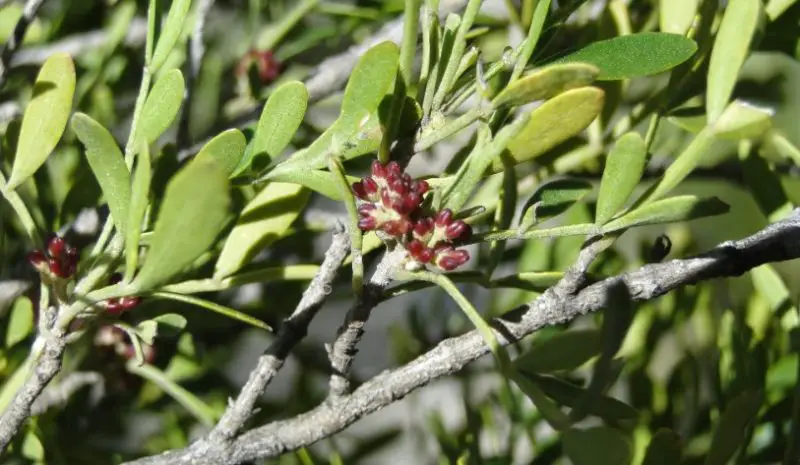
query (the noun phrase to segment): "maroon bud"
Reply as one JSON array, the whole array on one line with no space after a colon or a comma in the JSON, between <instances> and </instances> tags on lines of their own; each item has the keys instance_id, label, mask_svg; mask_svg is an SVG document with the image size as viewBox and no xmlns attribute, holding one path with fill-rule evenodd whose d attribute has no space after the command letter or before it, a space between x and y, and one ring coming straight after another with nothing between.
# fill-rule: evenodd
<instances>
[{"instance_id":1,"label":"maroon bud","mask_svg":"<svg viewBox=\"0 0 800 465\"><path fill-rule=\"evenodd\" d=\"M38 250L30 251L26 256L27 261L35 268L37 269L47 261L47 258L42 251Z\"/></svg>"},{"instance_id":2,"label":"maroon bud","mask_svg":"<svg viewBox=\"0 0 800 465\"><path fill-rule=\"evenodd\" d=\"M429 190L429 186L428 182L424 180L419 180L421 181L416 181L416 183L414 189L419 195L423 195L424 194Z\"/></svg>"},{"instance_id":3,"label":"maroon bud","mask_svg":"<svg viewBox=\"0 0 800 465\"><path fill-rule=\"evenodd\" d=\"M359 229L365 231L374 230L377 225L377 221L374 217L370 216L366 216L359 219L358 225Z\"/></svg>"},{"instance_id":4,"label":"maroon bud","mask_svg":"<svg viewBox=\"0 0 800 465\"><path fill-rule=\"evenodd\" d=\"M363 182L354 182L351 187L352 191L357 198L364 200L368 199L367 198L367 193L365 188Z\"/></svg>"},{"instance_id":5,"label":"maroon bud","mask_svg":"<svg viewBox=\"0 0 800 465\"><path fill-rule=\"evenodd\" d=\"M412 230L413 228L413 223L409 220L405 218L402 218L395 221L398 223L398 227L401 234L406 234Z\"/></svg>"},{"instance_id":6,"label":"maroon bud","mask_svg":"<svg viewBox=\"0 0 800 465\"><path fill-rule=\"evenodd\" d=\"M417 257L418 261L422 262L423 263L430 263L433 259L435 256L434 250L430 248L426 248L421 252L419 253Z\"/></svg>"},{"instance_id":7,"label":"maroon bud","mask_svg":"<svg viewBox=\"0 0 800 465\"><path fill-rule=\"evenodd\" d=\"M388 208L392 208L392 199L389 192L387 188L382 188L380 191L380 198L382 203L384 207Z\"/></svg>"},{"instance_id":8,"label":"maroon bud","mask_svg":"<svg viewBox=\"0 0 800 465\"><path fill-rule=\"evenodd\" d=\"M391 190L398 194L399 195L403 196L407 194L408 194L408 189L405 183L404 183L400 180L396 179L391 182L390 186Z\"/></svg>"},{"instance_id":9,"label":"maroon bud","mask_svg":"<svg viewBox=\"0 0 800 465\"><path fill-rule=\"evenodd\" d=\"M358 211L361 216L369 216L372 211L376 210L377 207L374 204L370 203L364 203L358 206Z\"/></svg>"},{"instance_id":10,"label":"maroon bud","mask_svg":"<svg viewBox=\"0 0 800 465\"><path fill-rule=\"evenodd\" d=\"M367 178L363 178L362 182L364 186L364 188L367 194L372 194L377 192L378 190L378 186L375 180L369 177L365 177Z\"/></svg>"},{"instance_id":11,"label":"maroon bud","mask_svg":"<svg viewBox=\"0 0 800 465\"><path fill-rule=\"evenodd\" d=\"M396 221L392 220L393 221L388 221L382 224L381 229L387 234L393 236L397 236L401 234L399 226Z\"/></svg>"},{"instance_id":12,"label":"maroon bud","mask_svg":"<svg viewBox=\"0 0 800 465\"><path fill-rule=\"evenodd\" d=\"M445 231L445 235L449 240L466 239L471 235L471 227L464 222L460 220L451 223L446 227Z\"/></svg>"},{"instance_id":13,"label":"maroon bud","mask_svg":"<svg viewBox=\"0 0 800 465\"><path fill-rule=\"evenodd\" d=\"M459 263L454 259L448 256L440 258L437 262L437 266L442 269L447 271L451 271L458 267Z\"/></svg>"},{"instance_id":14,"label":"maroon bud","mask_svg":"<svg viewBox=\"0 0 800 465\"><path fill-rule=\"evenodd\" d=\"M404 208L406 212L410 212L416 209L420 204L422 200L418 193L413 192L406 195L403 200Z\"/></svg>"},{"instance_id":15,"label":"maroon bud","mask_svg":"<svg viewBox=\"0 0 800 465\"><path fill-rule=\"evenodd\" d=\"M63 262L55 258L48 258L48 264L50 272L61 278L69 278L68 269Z\"/></svg>"},{"instance_id":16,"label":"maroon bud","mask_svg":"<svg viewBox=\"0 0 800 465\"><path fill-rule=\"evenodd\" d=\"M421 238L426 236L433 228L433 219L429 217L425 217L419 219L414 227L414 231L415 235Z\"/></svg>"},{"instance_id":17,"label":"maroon bud","mask_svg":"<svg viewBox=\"0 0 800 465\"><path fill-rule=\"evenodd\" d=\"M437 213L435 218L435 222L437 226L446 226L452 222L453 212L449 209L443 209Z\"/></svg>"},{"instance_id":18,"label":"maroon bud","mask_svg":"<svg viewBox=\"0 0 800 465\"><path fill-rule=\"evenodd\" d=\"M371 165L371 173L373 177L380 178L385 178L387 173L386 169L378 160L374 160Z\"/></svg>"},{"instance_id":19,"label":"maroon bud","mask_svg":"<svg viewBox=\"0 0 800 465\"><path fill-rule=\"evenodd\" d=\"M50 239L47 245L47 251L49 256L55 258L61 258L65 250L66 245L64 239L57 235L53 235Z\"/></svg>"},{"instance_id":20,"label":"maroon bud","mask_svg":"<svg viewBox=\"0 0 800 465\"><path fill-rule=\"evenodd\" d=\"M458 261L459 265L463 265L464 264L469 260L470 256L467 250L462 249L458 249L453 251L450 256Z\"/></svg>"},{"instance_id":21,"label":"maroon bud","mask_svg":"<svg viewBox=\"0 0 800 465\"><path fill-rule=\"evenodd\" d=\"M390 161L386 166L386 172L388 175L392 175L396 177L398 177L402 175L402 170L399 164L395 161Z\"/></svg>"},{"instance_id":22,"label":"maroon bud","mask_svg":"<svg viewBox=\"0 0 800 465\"><path fill-rule=\"evenodd\" d=\"M402 181L406 184L410 185L413 181L413 180L409 174L407 173L403 173L401 177Z\"/></svg>"},{"instance_id":23,"label":"maroon bud","mask_svg":"<svg viewBox=\"0 0 800 465\"><path fill-rule=\"evenodd\" d=\"M125 311L130 310L138 306L141 300L141 297L131 296L127 296L119 299L119 303Z\"/></svg>"},{"instance_id":24,"label":"maroon bud","mask_svg":"<svg viewBox=\"0 0 800 465\"><path fill-rule=\"evenodd\" d=\"M407 208L403 198L396 198L391 200L391 209L402 215L409 213L411 209Z\"/></svg>"},{"instance_id":25,"label":"maroon bud","mask_svg":"<svg viewBox=\"0 0 800 465\"><path fill-rule=\"evenodd\" d=\"M120 299L109 299L104 302L106 312L112 315L117 316L121 314L126 310L121 303Z\"/></svg>"},{"instance_id":26,"label":"maroon bud","mask_svg":"<svg viewBox=\"0 0 800 465\"><path fill-rule=\"evenodd\" d=\"M407 249L409 253L412 257L417 257L425 248L424 244L418 240L413 240L408 244Z\"/></svg>"}]
</instances>

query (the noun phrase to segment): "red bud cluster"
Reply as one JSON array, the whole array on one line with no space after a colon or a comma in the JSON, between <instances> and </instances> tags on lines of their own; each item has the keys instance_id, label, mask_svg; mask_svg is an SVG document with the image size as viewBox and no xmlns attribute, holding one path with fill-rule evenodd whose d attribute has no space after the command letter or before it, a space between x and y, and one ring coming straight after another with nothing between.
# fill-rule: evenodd
<instances>
[{"instance_id":1,"label":"red bud cluster","mask_svg":"<svg viewBox=\"0 0 800 465\"><path fill-rule=\"evenodd\" d=\"M421 265L432 264L443 270L450 271L469 261L469 253L462 249L455 249L454 243L468 239L471 234L471 226L460 220L454 220L452 211L444 209L431 216L426 215L422 207L423 197L429 190L428 182L413 180L408 174L403 172L399 164L392 161L385 165L375 160L371 167L371 175L363 178L352 185L352 190L356 197L361 200L358 210L360 215L359 226L364 231L379 230L394 238L404 246L413 260Z\"/></svg>"},{"instance_id":2,"label":"red bud cluster","mask_svg":"<svg viewBox=\"0 0 800 465\"><path fill-rule=\"evenodd\" d=\"M106 310L109 314L117 316L130 310L139 305L140 301L140 297L130 296L109 299L104 302ZM123 277L118 273L116 273L110 277L110 284L118 283Z\"/></svg>"},{"instance_id":3,"label":"red bud cluster","mask_svg":"<svg viewBox=\"0 0 800 465\"><path fill-rule=\"evenodd\" d=\"M245 75L250 67L254 65L258 72L258 76L262 83L266 84L272 82L280 75L281 69L281 64L274 56L272 50L259 51L261 50L250 50L238 63L236 71L237 76L241 76Z\"/></svg>"},{"instance_id":4,"label":"red bud cluster","mask_svg":"<svg viewBox=\"0 0 800 465\"><path fill-rule=\"evenodd\" d=\"M46 252L35 250L27 254L27 259L32 266L38 271L43 274L49 274L64 279L71 278L77 272L78 252L76 248L66 243L64 239L57 235L53 235L47 242Z\"/></svg>"},{"instance_id":5,"label":"red bud cluster","mask_svg":"<svg viewBox=\"0 0 800 465\"><path fill-rule=\"evenodd\" d=\"M128 339L128 337L123 330L115 326L107 325L99 328L95 336L94 342L96 346L113 348L114 352L128 360L135 358L135 349L132 343ZM156 351L154 346L142 342L141 345L145 363L152 363L156 356Z\"/></svg>"}]
</instances>

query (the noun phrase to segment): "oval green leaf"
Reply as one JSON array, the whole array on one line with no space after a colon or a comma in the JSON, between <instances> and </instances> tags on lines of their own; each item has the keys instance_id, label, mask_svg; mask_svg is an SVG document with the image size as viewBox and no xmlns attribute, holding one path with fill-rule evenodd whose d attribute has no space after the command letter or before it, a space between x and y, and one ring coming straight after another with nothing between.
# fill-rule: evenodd
<instances>
[{"instance_id":1,"label":"oval green leaf","mask_svg":"<svg viewBox=\"0 0 800 465\"><path fill-rule=\"evenodd\" d=\"M684 35L689 29L697 12L699 4L699 0L659 0L659 27L662 32Z\"/></svg>"},{"instance_id":2,"label":"oval green leaf","mask_svg":"<svg viewBox=\"0 0 800 465\"><path fill-rule=\"evenodd\" d=\"M651 202L661 198L672 190L692 172L697 166L714 140L713 127L708 126L697 134L690 144L683 150L667 169L658 184L649 189L649 193L641 200L636 203Z\"/></svg>"},{"instance_id":3,"label":"oval green leaf","mask_svg":"<svg viewBox=\"0 0 800 465\"><path fill-rule=\"evenodd\" d=\"M621 36L606 40L595 42L577 51L557 60L556 63L579 62L587 63L596 66L600 71L597 80L619 80L656 74L669 70L691 58L697 49L695 42L681 35L676 34L653 32L648 32Z\"/></svg>"},{"instance_id":4,"label":"oval green leaf","mask_svg":"<svg viewBox=\"0 0 800 465\"><path fill-rule=\"evenodd\" d=\"M664 199L650 203L631 211L623 216L604 225L601 231L605 234L638 226L685 221L723 214L729 212L729 206L716 197L702 198L692 195L686 195Z\"/></svg>"},{"instance_id":5,"label":"oval green leaf","mask_svg":"<svg viewBox=\"0 0 800 465\"><path fill-rule=\"evenodd\" d=\"M191 4L191 0L173 0L170 7L167 17L163 24L150 64L150 72L155 73L164 63L178 40Z\"/></svg>"},{"instance_id":6,"label":"oval green leaf","mask_svg":"<svg viewBox=\"0 0 800 465\"><path fill-rule=\"evenodd\" d=\"M562 439L564 452L574 465L627 465L632 461L633 448L630 440L624 433L609 427L601 426L583 430L571 429L565 432Z\"/></svg>"},{"instance_id":7,"label":"oval green leaf","mask_svg":"<svg viewBox=\"0 0 800 465\"><path fill-rule=\"evenodd\" d=\"M521 217L519 229L524 232L537 223L561 214L581 199L592 190L592 185L587 181L577 179L565 178L547 182L539 186L523 207Z\"/></svg>"},{"instance_id":8,"label":"oval green leaf","mask_svg":"<svg viewBox=\"0 0 800 465\"><path fill-rule=\"evenodd\" d=\"M565 331L540 342L537 340L531 347L514 360L515 367L522 372L537 373L549 373L557 371L571 371L581 366L593 357L599 354L601 349L600 330L588 329L580 330Z\"/></svg>"},{"instance_id":9,"label":"oval green leaf","mask_svg":"<svg viewBox=\"0 0 800 465\"><path fill-rule=\"evenodd\" d=\"M71 126L78 138L85 147L85 154L90 167L101 188L109 207L115 226L119 232L125 233L128 216L128 207L131 201L131 186L130 173L125 163L123 154L112 135L99 123L84 113L75 113L71 120Z\"/></svg>"},{"instance_id":10,"label":"oval green leaf","mask_svg":"<svg viewBox=\"0 0 800 465\"><path fill-rule=\"evenodd\" d=\"M6 332L5 343L5 347L9 348L22 341L30 335L34 327L34 313L32 301L27 297L21 295L14 303L10 311Z\"/></svg>"},{"instance_id":11,"label":"oval green leaf","mask_svg":"<svg viewBox=\"0 0 800 465\"><path fill-rule=\"evenodd\" d=\"M234 309L221 305L211 301L188 295L180 294L169 292L156 292L152 294L154 297L172 300L197 306L214 312L235 320L240 321L255 327L269 331L273 331L271 327L262 321L252 316ZM159 320L156 317L155 321Z\"/></svg>"},{"instance_id":12,"label":"oval green leaf","mask_svg":"<svg viewBox=\"0 0 800 465\"><path fill-rule=\"evenodd\" d=\"M710 58L707 77L706 110L709 122L714 122L723 112L727 105L736 83L739 72L749 52L751 42L756 31L762 12L761 0L729 0L721 21L714 43Z\"/></svg>"},{"instance_id":13,"label":"oval green leaf","mask_svg":"<svg viewBox=\"0 0 800 465\"><path fill-rule=\"evenodd\" d=\"M143 267L131 285L138 293L166 283L172 277L185 269L212 246L225 224L230 202L227 177L223 169L213 160L207 158L194 160L176 174L167 185L156 223L149 251Z\"/></svg>"},{"instance_id":14,"label":"oval green leaf","mask_svg":"<svg viewBox=\"0 0 800 465\"><path fill-rule=\"evenodd\" d=\"M713 131L716 137L720 138L737 140L744 139L760 139L772 126L772 116L768 111L757 108L738 100L731 103L713 124Z\"/></svg>"},{"instance_id":15,"label":"oval green leaf","mask_svg":"<svg viewBox=\"0 0 800 465\"><path fill-rule=\"evenodd\" d=\"M646 160L646 145L641 136L635 132L628 132L618 140L606 159L606 164L603 173L597 202L595 220L596 224L601 225L609 221L615 214L621 210L639 182L644 171Z\"/></svg>"},{"instance_id":16,"label":"oval green leaf","mask_svg":"<svg viewBox=\"0 0 800 465\"><path fill-rule=\"evenodd\" d=\"M506 105L517 106L540 100L551 98L567 90L587 86L595 80L599 73L598 68L589 64L579 63L566 63L553 65L541 68L513 82L496 96L492 102L494 108Z\"/></svg>"},{"instance_id":17,"label":"oval green leaf","mask_svg":"<svg viewBox=\"0 0 800 465\"><path fill-rule=\"evenodd\" d=\"M566 91L547 101L533 111L527 124L516 137L511 140L507 147L509 152L515 161L519 163L530 160L545 153L559 144L576 135L588 127L602 109L604 100L604 91L590 86ZM504 164L499 160L495 160L493 167L495 172L501 172Z\"/></svg>"},{"instance_id":18,"label":"oval green leaf","mask_svg":"<svg viewBox=\"0 0 800 465\"><path fill-rule=\"evenodd\" d=\"M680 465L682 458L682 452L683 448L680 436L673 431L668 429L660 429L652 437L646 451L642 465Z\"/></svg>"},{"instance_id":19,"label":"oval green leaf","mask_svg":"<svg viewBox=\"0 0 800 465\"><path fill-rule=\"evenodd\" d=\"M291 170L278 172L277 170L268 176L269 181L299 184L326 197L336 201L343 201L340 190L338 189L334 175L328 171L312 169L304 170L299 168ZM347 176L348 182L351 183L358 181L359 177Z\"/></svg>"},{"instance_id":20,"label":"oval green leaf","mask_svg":"<svg viewBox=\"0 0 800 465\"><path fill-rule=\"evenodd\" d=\"M761 405L761 396L758 392L746 391L735 398L727 405L723 414L719 417L710 448L707 456L704 465L725 465L743 444L748 426L755 420Z\"/></svg>"},{"instance_id":21,"label":"oval green leaf","mask_svg":"<svg viewBox=\"0 0 800 465\"><path fill-rule=\"evenodd\" d=\"M262 111L252 140L247 148L245 156L235 171L236 175L247 169L254 158L263 155L273 160L286 148L303 120L308 102L308 92L304 84L298 81L291 81L280 86L271 93Z\"/></svg>"},{"instance_id":22,"label":"oval green leaf","mask_svg":"<svg viewBox=\"0 0 800 465\"><path fill-rule=\"evenodd\" d=\"M196 156L197 160L207 157L216 161L222 168L227 175L231 175L239 164L245 151L247 142L243 133L237 129L229 129L212 138L200 151Z\"/></svg>"},{"instance_id":23,"label":"oval green leaf","mask_svg":"<svg viewBox=\"0 0 800 465\"><path fill-rule=\"evenodd\" d=\"M340 115L336 123L339 129L337 133L347 136L351 135L357 128L363 118L367 117L377 110L380 103L395 81L399 59L399 48L394 42L386 41L376 45L368 50L359 60L351 75L345 88Z\"/></svg>"},{"instance_id":24,"label":"oval green leaf","mask_svg":"<svg viewBox=\"0 0 800 465\"><path fill-rule=\"evenodd\" d=\"M143 106L136 138L143 137L149 145L156 141L169 127L175 119L180 109L185 89L184 79L179 69L174 69L165 73L156 81Z\"/></svg>"},{"instance_id":25,"label":"oval green leaf","mask_svg":"<svg viewBox=\"0 0 800 465\"><path fill-rule=\"evenodd\" d=\"M223 278L237 271L251 260L253 256L282 236L285 231L289 228L305 206L310 196L310 192L297 184L273 182L266 185L248 204L243 210L233 230L229 234L215 267L215 278Z\"/></svg>"},{"instance_id":26,"label":"oval green leaf","mask_svg":"<svg viewBox=\"0 0 800 465\"><path fill-rule=\"evenodd\" d=\"M54 53L44 62L33 86L33 96L24 113L20 129L15 158L7 186L9 190L14 189L31 176L42 166L59 141L69 120L76 83L75 67L69 55L65 53Z\"/></svg>"}]
</instances>

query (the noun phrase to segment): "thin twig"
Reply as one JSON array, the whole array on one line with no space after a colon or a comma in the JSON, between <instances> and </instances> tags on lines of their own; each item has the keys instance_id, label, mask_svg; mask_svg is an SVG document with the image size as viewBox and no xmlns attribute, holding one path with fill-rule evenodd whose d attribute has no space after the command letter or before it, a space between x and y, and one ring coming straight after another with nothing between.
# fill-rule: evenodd
<instances>
[{"instance_id":1,"label":"thin twig","mask_svg":"<svg viewBox=\"0 0 800 465\"><path fill-rule=\"evenodd\" d=\"M275 339L258 361L256 368L252 371L248 380L235 401L230 404L220 420L209 435L209 442L218 443L227 441L234 437L252 414L257 400L283 365L290 352L297 343L305 337L308 326L331 292L331 286L350 249L349 237L343 226L339 223L333 234L333 239L318 272L309 285L293 313L283 322Z\"/></svg>"},{"instance_id":2,"label":"thin twig","mask_svg":"<svg viewBox=\"0 0 800 465\"><path fill-rule=\"evenodd\" d=\"M376 269L364 287L363 293L356 303L348 312L344 322L338 330L336 339L329 351L332 372L329 384L329 395L333 398L342 396L349 392L350 388L349 372L355 357L358 351L357 346L364 332L364 327L373 308L380 302L383 291L388 286L407 254L404 250L399 249L385 254L378 264Z\"/></svg>"},{"instance_id":3,"label":"thin twig","mask_svg":"<svg viewBox=\"0 0 800 465\"><path fill-rule=\"evenodd\" d=\"M18 49L23 40L29 26L33 21L44 0L27 0L24 6L22 14L17 23L13 32L0 52L0 87L4 84L9 66L9 62Z\"/></svg>"},{"instance_id":4,"label":"thin twig","mask_svg":"<svg viewBox=\"0 0 800 465\"><path fill-rule=\"evenodd\" d=\"M240 435L223 450L200 442L188 448L129 462L128 465L176 465L188 463L199 464L233 465L248 461L277 457L285 453L305 447L339 432L359 419L392 403L436 379L459 372L468 364L487 354L489 350L480 334L474 330L461 336L449 338L403 367L386 371L361 385L349 395L331 399L306 413L290 419L274 422ZM706 253L694 257L647 265L637 270L605 279L567 295L549 289L535 301L507 313L491 322L499 340L505 345L513 343L545 326L561 324L613 304L621 288L634 302L654 299L680 287L715 278L737 276L761 264L800 258L800 209L796 209L790 216L742 240L726 242ZM565 290L573 288L569 281L577 279L578 271L565 275ZM591 247L583 254L582 263L590 262L597 249Z\"/></svg>"}]
</instances>

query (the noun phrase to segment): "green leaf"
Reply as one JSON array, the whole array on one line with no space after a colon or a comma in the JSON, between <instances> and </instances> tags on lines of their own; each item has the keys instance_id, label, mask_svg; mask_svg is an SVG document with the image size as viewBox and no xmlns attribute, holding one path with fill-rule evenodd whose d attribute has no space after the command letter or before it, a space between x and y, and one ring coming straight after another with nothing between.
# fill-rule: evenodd
<instances>
[{"instance_id":1,"label":"green leaf","mask_svg":"<svg viewBox=\"0 0 800 465\"><path fill-rule=\"evenodd\" d=\"M340 114L336 124L345 135L350 135L355 132L361 120L376 111L381 101L395 82L399 57L399 47L391 41L385 41L369 49L359 60L351 74L345 89Z\"/></svg>"},{"instance_id":2,"label":"green leaf","mask_svg":"<svg viewBox=\"0 0 800 465\"><path fill-rule=\"evenodd\" d=\"M90 167L102 190L107 202L116 227L119 232L124 233L128 218L128 207L131 202L131 186L130 173L125 163L123 155L114 138L103 126L84 113L75 113L71 120L71 126L80 141L86 148L85 154Z\"/></svg>"},{"instance_id":3,"label":"green leaf","mask_svg":"<svg viewBox=\"0 0 800 465\"><path fill-rule=\"evenodd\" d=\"M752 106L744 102L737 100L730 104L712 125L714 134L718 138L739 140L742 139L760 139L772 126L771 114L767 110L763 110Z\"/></svg>"},{"instance_id":4,"label":"green leaf","mask_svg":"<svg viewBox=\"0 0 800 465\"><path fill-rule=\"evenodd\" d=\"M312 169L295 169L281 172L274 172L268 177L272 181L286 183L292 183L300 185L336 201L343 201L340 190L337 187L336 181L333 174L327 171ZM349 183L357 182L359 178L351 176L347 176Z\"/></svg>"},{"instance_id":5,"label":"green leaf","mask_svg":"<svg viewBox=\"0 0 800 465\"><path fill-rule=\"evenodd\" d=\"M619 80L656 74L669 70L691 58L697 49L695 42L681 35L655 32L647 32L626 35L595 42L577 51L557 60L556 63L580 62L595 65L600 71L597 80Z\"/></svg>"},{"instance_id":6,"label":"green leaf","mask_svg":"<svg viewBox=\"0 0 800 465\"><path fill-rule=\"evenodd\" d=\"M138 291L148 290L163 284L190 265L213 245L225 223L230 202L227 177L221 167L211 159L194 160L176 174L168 184L155 226L154 233L145 263L131 286Z\"/></svg>"},{"instance_id":7,"label":"green leaf","mask_svg":"<svg viewBox=\"0 0 800 465\"><path fill-rule=\"evenodd\" d=\"M158 323L153 320L145 320L137 325L135 329L136 335L144 342L149 345L153 345L158 332Z\"/></svg>"},{"instance_id":8,"label":"green leaf","mask_svg":"<svg viewBox=\"0 0 800 465\"><path fill-rule=\"evenodd\" d=\"M37 461L42 461L45 457L45 450L40 439L36 434L34 428L31 428L25 435L23 441L21 450L22 456L30 460Z\"/></svg>"},{"instance_id":9,"label":"green leaf","mask_svg":"<svg viewBox=\"0 0 800 465\"><path fill-rule=\"evenodd\" d=\"M635 421L640 414L633 407L617 399L603 395L592 398L592 402L583 405L584 401L589 393L587 389L554 377L546 376L533 376L533 380L543 391L549 397L559 404L567 407L574 408L581 405L585 408L586 413L612 422Z\"/></svg>"},{"instance_id":10,"label":"green leaf","mask_svg":"<svg viewBox=\"0 0 800 465\"><path fill-rule=\"evenodd\" d=\"M651 189L647 195L642 200L636 203L645 203L654 201L661 198L672 190L694 170L714 140L712 127L707 125L678 156L667 169L662 177L661 181Z\"/></svg>"},{"instance_id":11,"label":"green leaf","mask_svg":"<svg viewBox=\"0 0 800 465\"><path fill-rule=\"evenodd\" d=\"M228 236L215 266L214 278L222 278L232 274L248 263L259 251L268 246L280 237L291 225L305 206L310 196L310 192L299 185L295 184L273 182L267 184L248 204L243 210L234 228Z\"/></svg>"},{"instance_id":12,"label":"green leaf","mask_svg":"<svg viewBox=\"0 0 800 465\"><path fill-rule=\"evenodd\" d=\"M514 360L515 367L522 372L537 373L548 373L558 371L571 371L581 366L593 357L600 353L601 345L600 331L592 329L576 330L562 332L542 341L537 340L531 347Z\"/></svg>"},{"instance_id":13,"label":"green leaf","mask_svg":"<svg viewBox=\"0 0 800 465\"><path fill-rule=\"evenodd\" d=\"M729 0L721 21L714 43L710 58L707 76L706 97L706 111L710 122L716 121L724 111L732 94L741 68L749 52L750 46L762 14L761 0Z\"/></svg>"},{"instance_id":14,"label":"green leaf","mask_svg":"<svg viewBox=\"0 0 800 465\"><path fill-rule=\"evenodd\" d=\"M239 164L245 151L247 142L243 133L237 129L229 129L211 139L200 151L196 156L197 159L208 157L216 161L222 167L226 174L231 175Z\"/></svg>"},{"instance_id":15,"label":"green leaf","mask_svg":"<svg viewBox=\"0 0 800 465\"><path fill-rule=\"evenodd\" d=\"M637 226L667 223L690 220L723 214L729 212L729 206L716 197L702 198L692 195L673 197L650 203L629 212L617 219L610 222L603 226L602 230L604 234L622 230Z\"/></svg>"},{"instance_id":16,"label":"green leaf","mask_svg":"<svg viewBox=\"0 0 800 465\"><path fill-rule=\"evenodd\" d=\"M169 328L173 331L177 332L185 328L187 322L186 318L181 315L173 313L168 313L157 316L151 320L154 321L159 325L159 328L164 327Z\"/></svg>"},{"instance_id":17,"label":"green leaf","mask_svg":"<svg viewBox=\"0 0 800 465\"><path fill-rule=\"evenodd\" d=\"M662 32L684 35L688 31L691 26L698 9L699 0L659 0L659 27Z\"/></svg>"},{"instance_id":18,"label":"green leaf","mask_svg":"<svg viewBox=\"0 0 800 465\"><path fill-rule=\"evenodd\" d=\"M266 155L272 161L288 146L304 117L308 101L308 93L304 83L297 81L291 81L280 86L271 93L261 113L253 138L248 147L244 157L234 172L237 175L248 168L256 156Z\"/></svg>"},{"instance_id":19,"label":"green leaf","mask_svg":"<svg viewBox=\"0 0 800 465\"><path fill-rule=\"evenodd\" d=\"M30 335L34 327L34 314L33 305L31 301L28 297L22 296L16 299L10 311L6 330L5 347L9 348L22 341Z\"/></svg>"},{"instance_id":20,"label":"green leaf","mask_svg":"<svg viewBox=\"0 0 800 465\"><path fill-rule=\"evenodd\" d=\"M126 365L126 370L143 378L155 384L163 390L185 408L203 424L207 427L211 427L214 425L217 415L213 409L196 396L173 381L157 368L148 364L138 365L135 360L130 360Z\"/></svg>"},{"instance_id":21,"label":"green leaf","mask_svg":"<svg viewBox=\"0 0 800 465\"><path fill-rule=\"evenodd\" d=\"M525 374L518 372L514 372L511 378L523 393L529 398L536 408L536 409L549 424L553 428L559 432L567 430L570 426L570 419L553 400L547 397L539 385L533 381Z\"/></svg>"},{"instance_id":22,"label":"green leaf","mask_svg":"<svg viewBox=\"0 0 800 465\"><path fill-rule=\"evenodd\" d=\"M679 435L668 429L659 429L652 437L648 446L646 452L642 465L680 465L682 458L682 454L683 446Z\"/></svg>"},{"instance_id":23,"label":"green leaf","mask_svg":"<svg viewBox=\"0 0 800 465\"><path fill-rule=\"evenodd\" d=\"M13 190L35 173L38 168L42 166L59 141L69 120L76 83L75 68L72 60L67 53L53 53L43 64L33 86L33 96L24 113L20 129L13 166L6 188Z\"/></svg>"},{"instance_id":24,"label":"green leaf","mask_svg":"<svg viewBox=\"0 0 800 465\"><path fill-rule=\"evenodd\" d=\"M627 465L632 461L633 448L630 440L624 433L609 427L601 426L583 430L571 429L565 432L562 439L564 452L574 465Z\"/></svg>"},{"instance_id":25,"label":"green leaf","mask_svg":"<svg viewBox=\"0 0 800 465\"><path fill-rule=\"evenodd\" d=\"M497 108L505 105L514 106L520 106L535 101L549 99L567 90L586 86L592 83L599 74L599 70L594 66L582 63L568 63L548 66L536 70L520 79L513 82L499 93L492 101L492 107Z\"/></svg>"},{"instance_id":26,"label":"green leaf","mask_svg":"<svg viewBox=\"0 0 800 465\"><path fill-rule=\"evenodd\" d=\"M628 132L618 140L606 159L606 163L601 182L596 209L595 222L600 225L604 224L623 208L626 202L639 182L644 171L646 160L646 145L641 136L635 132Z\"/></svg>"},{"instance_id":27,"label":"green leaf","mask_svg":"<svg viewBox=\"0 0 800 465\"><path fill-rule=\"evenodd\" d=\"M148 144L155 142L170 126L177 116L183 99L185 88L184 79L179 69L173 69L162 75L155 83L150 91L143 107L137 132L137 138L143 137Z\"/></svg>"},{"instance_id":28,"label":"green leaf","mask_svg":"<svg viewBox=\"0 0 800 465\"><path fill-rule=\"evenodd\" d=\"M704 465L726 465L739 448L747 444L743 444L748 426L755 420L761 405L761 395L757 392L745 391L732 400L726 407L724 413L719 417L710 448L707 456Z\"/></svg>"},{"instance_id":29,"label":"green leaf","mask_svg":"<svg viewBox=\"0 0 800 465\"><path fill-rule=\"evenodd\" d=\"M179 37L191 5L191 0L173 0L170 7L167 17L163 24L151 61L149 64L149 72L154 73L163 65L176 43Z\"/></svg>"},{"instance_id":30,"label":"green leaf","mask_svg":"<svg viewBox=\"0 0 800 465\"><path fill-rule=\"evenodd\" d=\"M255 327L269 331L273 331L270 326L256 318L231 308L223 306L207 300L191 296L169 292L154 292L152 296L158 298L162 298L194 305L214 312L235 320L240 321Z\"/></svg>"},{"instance_id":31,"label":"green leaf","mask_svg":"<svg viewBox=\"0 0 800 465\"><path fill-rule=\"evenodd\" d=\"M525 232L538 223L561 214L581 199L593 189L591 183L577 179L566 178L553 180L540 185L534 193L523 206L519 228L521 232Z\"/></svg>"},{"instance_id":32,"label":"green leaf","mask_svg":"<svg viewBox=\"0 0 800 465\"><path fill-rule=\"evenodd\" d=\"M527 124L516 137L509 142L507 148L516 163L532 160L586 129L602 109L604 100L604 91L590 86L566 91L547 101L533 111ZM503 163L499 160L494 160L494 172L499 172L503 170Z\"/></svg>"},{"instance_id":33,"label":"green leaf","mask_svg":"<svg viewBox=\"0 0 800 465\"><path fill-rule=\"evenodd\" d=\"M143 143L141 151L136 159L137 164L134 173L127 222L127 229L125 233L125 243L126 265L125 282L130 282L136 270L138 263L140 239L142 231L144 217L148 207L152 174L150 153L147 144Z\"/></svg>"}]
</instances>

